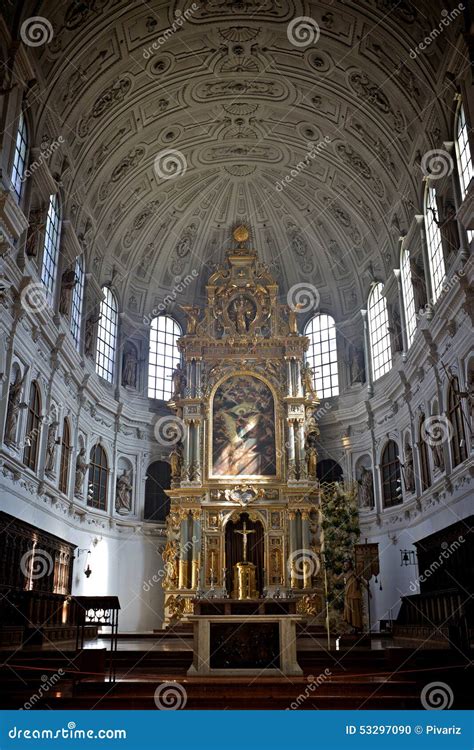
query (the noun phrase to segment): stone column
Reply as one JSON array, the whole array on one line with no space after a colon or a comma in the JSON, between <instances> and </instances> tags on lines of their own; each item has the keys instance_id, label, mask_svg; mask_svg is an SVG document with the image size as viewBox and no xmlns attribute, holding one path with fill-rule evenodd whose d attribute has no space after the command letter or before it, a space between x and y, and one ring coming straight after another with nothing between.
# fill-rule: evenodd
<instances>
[{"instance_id":1,"label":"stone column","mask_svg":"<svg viewBox=\"0 0 474 750\"><path fill-rule=\"evenodd\" d=\"M293 554L297 549L296 513L295 511L290 511L288 514L289 540L289 567L289 582L291 588L298 588L298 581L293 563Z\"/></svg>"},{"instance_id":2,"label":"stone column","mask_svg":"<svg viewBox=\"0 0 474 750\"><path fill-rule=\"evenodd\" d=\"M291 397L293 395L292 378L292 371L291 360L287 359L286 363L287 367L287 395Z\"/></svg>"},{"instance_id":3,"label":"stone column","mask_svg":"<svg viewBox=\"0 0 474 750\"><path fill-rule=\"evenodd\" d=\"M184 457L184 461L182 473L182 480L189 480L191 473L191 458L192 454L191 437L191 426L188 420L185 423L185 436Z\"/></svg>"},{"instance_id":4,"label":"stone column","mask_svg":"<svg viewBox=\"0 0 474 750\"><path fill-rule=\"evenodd\" d=\"M200 456L201 458L200 443L200 421L196 421L194 424L194 440L193 463L193 470L192 477L194 481L199 482L201 481L202 474L201 471L201 463Z\"/></svg>"},{"instance_id":5,"label":"stone column","mask_svg":"<svg viewBox=\"0 0 474 750\"><path fill-rule=\"evenodd\" d=\"M301 511L302 542L302 548L306 551L308 551L308 556L305 561L303 575L304 575L303 582L303 589L311 588L312 582L312 574L314 567L312 557L310 554L310 536L309 515L309 511L305 509Z\"/></svg>"},{"instance_id":6,"label":"stone column","mask_svg":"<svg viewBox=\"0 0 474 750\"><path fill-rule=\"evenodd\" d=\"M433 292L430 268L430 263L428 249L426 240L424 220L424 215L417 214L415 218L419 228L421 240L422 254L424 270L425 281L428 301L426 315L427 319L430 320L433 316L434 293Z\"/></svg>"},{"instance_id":7,"label":"stone column","mask_svg":"<svg viewBox=\"0 0 474 750\"><path fill-rule=\"evenodd\" d=\"M288 423L288 479L296 479L296 472L295 449L295 439L294 424L293 420L289 420Z\"/></svg>"},{"instance_id":8,"label":"stone column","mask_svg":"<svg viewBox=\"0 0 474 750\"><path fill-rule=\"evenodd\" d=\"M201 510L193 510L192 513L193 524L192 553L191 587L193 589L198 589L200 581L200 570L201 548Z\"/></svg>"},{"instance_id":9,"label":"stone column","mask_svg":"<svg viewBox=\"0 0 474 750\"><path fill-rule=\"evenodd\" d=\"M367 386L367 390L369 397L373 396L374 391L373 386L373 382L372 363L370 355L370 340L368 324L368 313L366 309L361 309L360 311L363 322L364 346L364 353L366 374Z\"/></svg>"},{"instance_id":10,"label":"stone column","mask_svg":"<svg viewBox=\"0 0 474 750\"><path fill-rule=\"evenodd\" d=\"M195 394L196 398L200 398L201 394L201 379L202 361L200 360L196 360L196 375Z\"/></svg>"},{"instance_id":11,"label":"stone column","mask_svg":"<svg viewBox=\"0 0 474 750\"><path fill-rule=\"evenodd\" d=\"M304 424L302 421L298 421L297 426L297 437L298 457L298 461L299 479L303 480L307 478L307 472L305 450L305 443Z\"/></svg>"},{"instance_id":12,"label":"stone column","mask_svg":"<svg viewBox=\"0 0 474 750\"><path fill-rule=\"evenodd\" d=\"M301 378L301 363L299 360L295 360L295 376L296 380L295 389L295 394L298 398L303 396L303 388Z\"/></svg>"},{"instance_id":13,"label":"stone column","mask_svg":"<svg viewBox=\"0 0 474 750\"><path fill-rule=\"evenodd\" d=\"M179 571L179 589L186 589L188 580L188 570L189 566L188 561L188 546L189 538L188 517L189 513L183 510L180 522L180 548Z\"/></svg>"}]
</instances>

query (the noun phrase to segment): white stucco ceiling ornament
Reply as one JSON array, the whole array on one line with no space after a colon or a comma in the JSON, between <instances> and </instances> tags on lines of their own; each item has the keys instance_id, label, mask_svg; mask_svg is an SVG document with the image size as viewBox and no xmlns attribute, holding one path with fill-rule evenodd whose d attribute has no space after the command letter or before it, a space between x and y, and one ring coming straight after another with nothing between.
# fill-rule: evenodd
<instances>
[{"instance_id":1,"label":"white stucco ceiling ornament","mask_svg":"<svg viewBox=\"0 0 474 750\"><path fill-rule=\"evenodd\" d=\"M362 305L367 289L364 267L371 261L387 272L397 260L393 226L394 205L399 226L407 226L414 211L420 213L420 170L413 167L416 149L426 154L451 138L447 116L453 93L445 87L445 98L429 96L443 75L441 42L430 45L429 55L410 56L410 51L436 26L443 3L424 0L418 3L377 0L303 2L299 0L200 0L152 1L142 5L119 0L61 4L48 0L40 5L48 39L44 44L27 49L37 70L42 105L34 131L64 138L67 157L66 210L81 223L84 215L92 216L94 230L87 242L89 257L104 257L103 269L114 262L124 287L121 297L149 309L154 298L166 293L175 276L197 270L200 278L185 291L198 302L202 295L209 263L221 261L225 248L218 243L238 221L253 227L254 245L263 261L277 263L286 288L304 280L315 284L337 318ZM426 106L430 101L429 128L439 134L439 144L425 136ZM457 35L455 22L443 31L443 48Z\"/></svg>"}]
</instances>

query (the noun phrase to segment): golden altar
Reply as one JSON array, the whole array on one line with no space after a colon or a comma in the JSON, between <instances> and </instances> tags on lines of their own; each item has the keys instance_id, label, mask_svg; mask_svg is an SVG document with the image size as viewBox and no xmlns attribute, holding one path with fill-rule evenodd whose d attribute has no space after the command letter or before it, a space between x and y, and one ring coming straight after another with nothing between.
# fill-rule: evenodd
<instances>
[{"instance_id":1,"label":"golden altar","mask_svg":"<svg viewBox=\"0 0 474 750\"><path fill-rule=\"evenodd\" d=\"M297 317L301 312L301 305L288 299L288 304L280 303L278 287L269 269L249 246L249 233L245 226L233 231L235 245L227 254L225 264L212 272L206 287L207 303L202 310L196 306L182 306L188 319L186 334L177 342L184 361L173 373L173 394L169 404L178 437L169 447L172 476L164 558L165 624L194 614L194 600L199 597L280 598L323 594L319 559L321 540L320 492L316 472L315 446L319 433L315 413L319 402L303 358L309 339L297 333Z\"/></svg>"}]
</instances>

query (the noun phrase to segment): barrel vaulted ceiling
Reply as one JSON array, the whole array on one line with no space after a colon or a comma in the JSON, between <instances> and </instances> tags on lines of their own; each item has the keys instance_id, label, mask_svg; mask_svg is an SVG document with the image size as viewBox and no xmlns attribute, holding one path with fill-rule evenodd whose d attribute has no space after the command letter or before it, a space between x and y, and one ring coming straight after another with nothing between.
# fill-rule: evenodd
<instances>
[{"instance_id":1,"label":"barrel vaulted ceiling","mask_svg":"<svg viewBox=\"0 0 474 750\"><path fill-rule=\"evenodd\" d=\"M318 287L323 305L339 316L350 316L362 305L370 273L384 280L397 262L398 238L421 208L422 180L420 156L451 138L454 87L446 72L451 50L463 24L461 15L423 53L409 54L439 24L445 4L419 1L364 0L309 3L297 0L175 1L90 0L86 2L38 3L33 14L47 18L53 28L51 41L32 50L37 79L27 99L36 115L36 141L46 143L63 136L61 157L55 153L67 212L88 252L89 267L103 283L113 277L131 314L144 315L182 278L192 272L200 274L185 294L198 300L212 265L222 261L236 223L248 223L253 245L285 288L307 279ZM307 165L287 183L284 178L312 151Z\"/></svg>"}]
</instances>

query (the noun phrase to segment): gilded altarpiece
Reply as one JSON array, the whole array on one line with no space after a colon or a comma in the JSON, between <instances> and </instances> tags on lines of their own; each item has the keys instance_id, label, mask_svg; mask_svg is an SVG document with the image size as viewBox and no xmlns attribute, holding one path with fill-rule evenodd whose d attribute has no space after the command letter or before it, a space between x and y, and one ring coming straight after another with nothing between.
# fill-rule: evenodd
<instances>
[{"instance_id":1,"label":"gilded altarpiece","mask_svg":"<svg viewBox=\"0 0 474 750\"><path fill-rule=\"evenodd\" d=\"M237 247L228 253L225 265L217 269L208 280L206 308L184 307L188 321L186 334L178 341L184 364L174 373L174 392L169 405L176 416L178 433L184 435L170 457L172 469L171 506L167 524L167 541L164 554L165 623L173 622L192 613L196 597L235 597L234 562L243 556L254 564L257 574L253 596L269 598L299 597L299 611L323 611L322 576L319 567L320 539L320 495L316 471L316 439L319 433L314 413L319 402L303 359L309 340L297 332L297 310L280 303L278 287L268 269L248 246L248 232L244 226L233 231Z\"/></svg>"}]
</instances>

